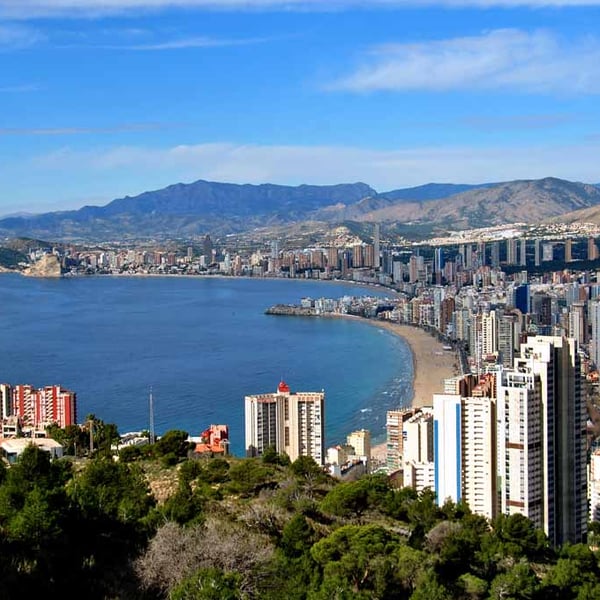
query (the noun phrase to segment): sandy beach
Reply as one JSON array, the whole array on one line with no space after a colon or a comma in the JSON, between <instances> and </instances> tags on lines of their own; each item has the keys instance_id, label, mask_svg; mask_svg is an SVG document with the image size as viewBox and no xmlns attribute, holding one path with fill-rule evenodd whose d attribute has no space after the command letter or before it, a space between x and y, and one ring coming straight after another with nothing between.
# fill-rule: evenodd
<instances>
[{"instance_id":1,"label":"sandy beach","mask_svg":"<svg viewBox=\"0 0 600 600\"><path fill-rule=\"evenodd\" d=\"M458 374L458 364L455 352L442 349L444 345L421 328L383 321L375 323L380 327L402 337L408 344L412 352L414 373L412 407L431 406L433 393L443 393L443 380ZM371 454L375 462L385 461L386 443L373 446Z\"/></svg>"}]
</instances>

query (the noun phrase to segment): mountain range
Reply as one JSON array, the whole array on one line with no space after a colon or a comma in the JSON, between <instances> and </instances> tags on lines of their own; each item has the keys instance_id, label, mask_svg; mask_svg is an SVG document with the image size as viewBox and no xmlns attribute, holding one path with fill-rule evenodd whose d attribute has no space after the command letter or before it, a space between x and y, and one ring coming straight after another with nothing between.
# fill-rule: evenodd
<instances>
[{"instance_id":1,"label":"mountain range","mask_svg":"<svg viewBox=\"0 0 600 600\"><path fill-rule=\"evenodd\" d=\"M439 234L449 231L518 222L535 224L559 217L564 222L581 220L600 223L600 186L552 178L475 185L434 183L380 193L365 183L342 184L326 186L301 185L295 187L269 184L245 185L200 181L188 184L179 183L165 188L115 200L104 206L86 206L78 210L54 212L37 215L19 215L0 219L0 234L7 237L24 236L67 241L95 241L134 238L189 238L208 233L220 235L249 231L256 228L292 226L308 222L334 227L348 222L361 223L378 222L392 230L404 229Z\"/></svg>"}]
</instances>

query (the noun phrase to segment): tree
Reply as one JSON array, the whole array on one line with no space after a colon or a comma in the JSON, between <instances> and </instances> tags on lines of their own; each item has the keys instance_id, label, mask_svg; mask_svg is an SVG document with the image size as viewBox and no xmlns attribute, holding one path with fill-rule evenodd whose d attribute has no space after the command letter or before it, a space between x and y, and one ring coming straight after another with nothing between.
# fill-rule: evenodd
<instances>
[{"instance_id":1,"label":"tree","mask_svg":"<svg viewBox=\"0 0 600 600\"><path fill-rule=\"evenodd\" d=\"M568 544L563 547L559 560L548 571L543 581L543 587L546 594L560 599L578 598L585 584L590 584L585 588L587 594L591 593L591 586L598 583L598 568L596 558L590 549L582 544L572 545Z\"/></svg>"},{"instance_id":2,"label":"tree","mask_svg":"<svg viewBox=\"0 0 600 600\"><path fill-rule=\"evenodd\" d=\"M406 593L409 594L415 591L419 582L422 578L423 574L428 562L428 555L424 552L415 549L407 545L403 544L398 547L394 555L395 561L394 575L398 582Z\"/></svg>"},{"instance_id":3,"label":"tree","mask_svg":"<svg viewBox=\"0 0 600 600\"><path fill-rule=\"evenodd\" d=\"M90 461L82 472L74 479L69 488L70 495L82 510L85 515L90 518L105 517L123 522L136 522L147 515L154 502L146 482L141 472L132 466L108 459L99 458Z\"/></svg>"},{"instance_id":4,"label":"tree","mask_svg":"<svg viewBox=\"0 0 600 600\"><path fill-rule=\"evenodd\" d=\"M340 517L353 517L359 520L369 505L369 486L367 480L360 480L353 482L347 482L340 483L327 493L320 506L323 511Z\"/></svg>"},{"instance_id":5,"label":"tree","mask_svg":"<svg viewBox=\"0 0 600 600\"><path fill-rule=\"evenodd\" d=\"M440 583L434 571L431 569L424 572L414 592L410 597L410 600L454 600L454 596L447 587Z\"/></svg>"},{"instance_id":6,"label":"tree","mask_svg":"<svg viewBox=\"0 0 600 600\"><path fill-rule=\"evenodd\" d=\"M189 451L193 448L193 444L187 441L189 436L187 432L180 430L169 430L154 444L154 454L159 457L174 457L176 463L178 459L187 457Z\"/></svg>"},{"instance_id":7,"label":"tree","mask_svg":"<svg viewBox=\"0 0 600 600\"><path fill-rule=\"evenodd\" d=\"M535 597L539 587L537 579L527 563L521 562L513 567L510 571L497 575L492 582L489 596L491 600L529 600Z\"/></svg>"},{"instance_id":8,"label":"tree","mask_svg":"<svg viewBox=\"0 0 600 600\"><path fill-rule=\"evenodd\" d=\"M297 558L308 552L316 538L315 533L304 515L296 513L283 529L279 545L285 555L290 558Z\"/></svg>"},{"instance_id":9,"label":"tree","mask_svg":"<svg viewBox=\"0 0 600 600\"><path fill-rule=\"evenodd\" d=\"M177 585L173 589L169 595L169 600L241 600L243 596L239 588L239 576L234 573L225 573L218 569L212 568L203 568L198 570L193 574L187 577Z\"/></svg>"},{"instance_id":10,"label":"tree","mask_svg":"<svg viewBox=\"0 0 600 600\"><path fill-rule=\"evenodd\" d=\"M356 481L340 483L329 491L321 503L322 511L342 517L353 517L359 520L366 510L383 506L389 490L387 478L375 475L362 478Z\"/></svg>"},{"instance_id":11,"label":"tree","mask_svg":"<svg viewBox=\"0 0 600 600\"><path fill-rule=\"evenodd\" d=\"M536 529L532 521L521 514L517 513L509 516L503 515L498 516L493 522L491 539L494 541L497 548L497 552L502 556L509 556L516 559L524 556L531 559L539 557L545 552L548 547L547 539L541 531Z\"/></svg>"},{"instance_id":12,"label":"tree","mask_svg":"<svg viewBox=\"0 0 600 600\"><path fill-rule=\"evenodd\" d=\"M229 480L228 489L233 492L245 496L249 496L255 494L263 488L270 485L270 481L273 474L272 469L266 466L258 459L246 459L233 466L229 470Z\"/></svg>"},{"instance_id":13,"label":"tree","mask_svg":"<svg viewBox=\"0 0 600 600\"><path fill-rule=\"evenodd\" d=\"M390 597L391 591L395 586L393 576L394 554L399 544L399 538L382 527L375 525L348 525L335 530L332 534L313 545L311 552L313 559L323 568L323 578L322 589L341 587L356 594L364 592L372 593L377 597Z\"/></svg>"}]
</instances>

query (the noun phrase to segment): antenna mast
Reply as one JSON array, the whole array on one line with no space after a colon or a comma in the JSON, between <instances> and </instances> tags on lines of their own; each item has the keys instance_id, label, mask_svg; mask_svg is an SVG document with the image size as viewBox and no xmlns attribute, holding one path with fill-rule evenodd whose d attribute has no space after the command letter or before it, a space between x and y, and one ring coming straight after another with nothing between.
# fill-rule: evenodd
<instances>
[{"instance_id":1,"label":"antenna mast","mask_svg":"<svg viewBox=\"0 0 600 600\"><path fill-rule=\"evenodd\" d=\"M149 406L149 440L150 444L155 444L155 435L154 412L154 406L153 397L152 386L150 387Z\"/></svg>"}]
</instances>

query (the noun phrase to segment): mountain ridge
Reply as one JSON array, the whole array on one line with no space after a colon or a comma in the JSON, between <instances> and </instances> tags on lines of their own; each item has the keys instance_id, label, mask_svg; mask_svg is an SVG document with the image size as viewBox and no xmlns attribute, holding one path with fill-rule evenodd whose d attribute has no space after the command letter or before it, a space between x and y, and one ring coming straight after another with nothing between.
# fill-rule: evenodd
<instances>
[{"instance_id":1,"label":"mountain ridge","mask_svg":"<svg viewBox=\"0 0 600 600\"><path fill-rule=\"evenodd\" d=\"M46 213L39 215L13 216L0 219L0 234L62 240L101 240L142 237L192 237L210 232L218 235L248 231L261 227L286 226L306 222L316 222L333 226L346 222L378 222L392 226L415 224L421 229L436 232L518 222L536 223L600 205L600 186L547 177L539 180L520 180L498 183L467 184L433 183L380 193L364 182L335 184L326 186L309 185L287 186L266 183L261 185L224 183L201 180L188 184L178 183L161 189L116 199L103 206L85 206L79 209Z\"/></svg>"}]
</instances>

